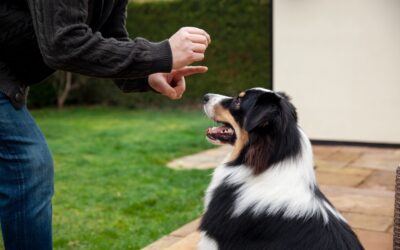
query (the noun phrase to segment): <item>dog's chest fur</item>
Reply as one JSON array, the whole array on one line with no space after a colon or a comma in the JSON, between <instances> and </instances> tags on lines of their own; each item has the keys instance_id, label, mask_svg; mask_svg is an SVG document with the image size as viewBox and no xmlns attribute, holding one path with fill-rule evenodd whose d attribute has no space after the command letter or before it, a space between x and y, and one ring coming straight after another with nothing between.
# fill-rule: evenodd
<instances>
[{"instance_id":1,"label":"dog's chest fur","mask_svg":"<svg viewBox=\"0 0 400 250\"><path fill-rule=\"evenodd\" d=\"M362 249L353 233L343 218L329 203L316 186L312 159L311 146L308 140L302 140L302 152L298 158L281 162L259 175L253 175L250 168L244 166L231 166L221 165L215 171L211 182L206 193L205 204L206 210L200 228L203 233L200 249L211 250L218 249L222 250L227 249L231 250L240 249L309 249Z\"/></svg>"}]
</instances>

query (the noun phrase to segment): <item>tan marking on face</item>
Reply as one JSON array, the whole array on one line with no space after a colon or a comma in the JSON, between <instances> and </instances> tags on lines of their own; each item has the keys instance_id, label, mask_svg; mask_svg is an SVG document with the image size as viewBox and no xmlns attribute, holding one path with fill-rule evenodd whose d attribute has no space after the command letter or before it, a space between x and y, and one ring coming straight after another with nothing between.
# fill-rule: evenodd
<instances>
[{"instance_id":1,"label":"tan marking on face","mask_svg":"<svg viewBox=\"0 0 400 250\"><path fill-rule=\"evenodd\" d=\"M246 93L247 92L241 92L239 95L239 97L244 97Z\"/></svg>"},{"instance_id":2,"label":"tan marking on face","mask_svg":"<svg viewBox=\"0 0 400 250\"><path fill-rule=\"evenodd\" d=\"M244 146L247 144L248 140L248 135L247 131L246 131L240 127L228 110L227 110L221 106L222 105L217 104L214 109L215 119L221 122L225 122L231 125L235 131L236 136L236 140L234 146L233 145L233 150L228 160L231 161L236 160Z\"/></svg>"}]
</instances>

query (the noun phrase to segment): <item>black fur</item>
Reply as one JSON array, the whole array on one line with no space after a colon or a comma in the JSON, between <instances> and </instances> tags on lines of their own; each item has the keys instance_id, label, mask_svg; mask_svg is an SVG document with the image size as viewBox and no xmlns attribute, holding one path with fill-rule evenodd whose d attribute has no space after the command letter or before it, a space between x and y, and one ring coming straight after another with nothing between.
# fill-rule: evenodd
<instances>
[{"instance_id":1,"label":"black fur","mask_svg":"<svg viewBox=\"0 0 400 250\"><path fill-rule=\"evenodd\" d=\"M207 211L203 217L199 230L206 232L208 236L217 241L220 250L354 250L363 249L356 236L348 225L342 221L336 218L333 214L329 213L329 223L325 225L321 216L314 216L309 218L287 219L282 217L282 214L270 215L265 214L255 216L248 210L238 216L232 217L234 203L239 186L235 186L221 185L216 189Z\"/></svg>"}]
</instances>

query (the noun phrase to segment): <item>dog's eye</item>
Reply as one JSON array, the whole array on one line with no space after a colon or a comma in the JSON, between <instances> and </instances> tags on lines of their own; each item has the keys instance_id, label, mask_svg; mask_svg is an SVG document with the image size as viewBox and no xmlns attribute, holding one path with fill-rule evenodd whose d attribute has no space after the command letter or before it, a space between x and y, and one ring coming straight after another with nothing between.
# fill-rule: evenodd
<instances>
[{"instance_id":1,"label":"dog's eye","mask_svg":"<svg viewBox=\"0 0 400 250\"><path fill-rule=\"evenodd\" d=\"M233 105L235 109L240 109L241 99L240 97L236 97L233 101Z\"/></svg>"}]
</instances>

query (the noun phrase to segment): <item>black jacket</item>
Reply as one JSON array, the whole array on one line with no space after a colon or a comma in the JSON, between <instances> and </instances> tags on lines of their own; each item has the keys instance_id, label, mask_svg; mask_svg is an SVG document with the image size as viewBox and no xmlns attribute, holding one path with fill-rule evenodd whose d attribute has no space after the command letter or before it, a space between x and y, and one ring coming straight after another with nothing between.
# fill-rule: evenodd
<instances>
[{"instance_id":1,"label":"black jacket","mask_svg":"<svg viewBox=\"0 0 400 250\"><path fill-rule=\"evenodd\" d=\"M1 0L0 5L0 90L12 99L18 99L18 94L24 86L32 85L46 78L56 70L63 70L90 76L115 79L118 86L125 92L148 90L147 75L158 72L170 72L172 67L172 55L168 40L158 43L153 43L141 38L130 40L125 27L127 0Z\"/></svg>"}]
</instances>

